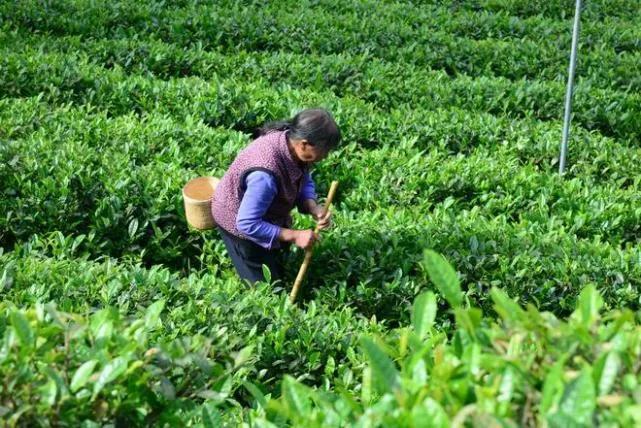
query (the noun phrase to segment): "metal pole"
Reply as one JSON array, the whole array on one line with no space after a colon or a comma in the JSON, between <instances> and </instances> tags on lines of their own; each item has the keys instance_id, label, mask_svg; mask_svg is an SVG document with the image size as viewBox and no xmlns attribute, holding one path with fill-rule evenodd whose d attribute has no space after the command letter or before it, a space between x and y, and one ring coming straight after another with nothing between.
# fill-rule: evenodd
<instances>
[{"instance_id":1,"label":"metal pole","mask_svg":"<svg viewBox=\"0 0 641 428\"><path fill-rule=\"evenodd\" d=\"M576 61L578 46L580 20L581 0L576 0L575 13L573 28L572 43L567 86L565 102L565 108L563 130L559 164L559 173L563 175L565 168L568 147L569 131L571 115L572 97L574 86L574 78L576 66Z\"/></svg>"}]
</instances>

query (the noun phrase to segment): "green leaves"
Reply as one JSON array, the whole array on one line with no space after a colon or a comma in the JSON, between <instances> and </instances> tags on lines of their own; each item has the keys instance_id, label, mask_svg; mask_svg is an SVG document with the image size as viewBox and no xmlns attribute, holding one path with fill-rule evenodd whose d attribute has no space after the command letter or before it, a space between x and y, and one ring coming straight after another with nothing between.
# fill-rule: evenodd
<instances>
[{"instance_id":1,"label":"green leaves","mask_svg":"<svg viewBox=\"0 0 641 428\"><path fill-rule=\"evenodd\" d=\"M433 292L427 292L419 295L414 302L412 316L412 322L415 332L419 338L423 338L426 336L433 324L435 319L437 310L436 297Z\"/></svg>"},{"instance_id":2,"label":"green leaves","mask_svg":"<svg viewBox=\"0 0 641 428\"><path fill-rule=\"evenodd\" d=\"M482 425L639 425L639 317L624 306L639 304L639 160L638 141L641 137L637 14L633 1L596 2L587 8L585 82L577 91L574 137L582 144L573 161L573 177L562 180L548 171L551 144L556 141L564 87L558 78L571 4L498 0L482 10L467 0L454 9L439 2L342 2L331 0L303 11L264 1L263 9L238 7L234 2L183 2L172 8L128 0L106 7L75 0L61 6L49 1L44 12L37 2L0 2L0 15L8 17L0 39L3 56L0 77L0 317L0 417L10 425L73 426L112 423L130 426L447 426L461 422ZM288 310L281 292L266 284L246 288L239 282L217 234L187 230L179 189L193 174L222 175L258 125L293 115L304 105L321 105L333 111L347 142L317 167L318 184L343 178L347 184L336 213L340 224L309 275L317 284L305 311ZM447 255L448 260L430 250L422 253L425 243ZM439 303L450 307L436 322ZM418 263L433 285L426 287ZM264 266L265 283L273 280Z\"/></svg>"},{"instance_id":3,"label":"green leaves","mask_svg":"<svg viewBox=\"0 0 641 428\"><path fill-rule=\"evenodd\" d=\"M139 272L128 277L111 265L123 282L145 284L142 297L154 296L142 312L133 304L127 314L107 306L87 317L39 308L25 311L4 310L12 347L38 343L38 361L46 357L54 369L46 371L37 365L36 403L50 407L61 401L73 400L78 409L101 409L109 415L114 402L148 405L157 400L180 409L194 408L193 419L214 425L226 420L228 410L236 407L237 388L244 384L258 416L272 422L313 420L327 422L338 416L356 424L366 415L390 422L431 420L436 427L451 424L461 408L472 405L491 407L491 420L518 421L528 393L538 421L551 425L584 424L623 403L634 391L636 319L624 310L599 317L600 296L597 290L584 289L572 319L566 321L530 308L525 311L501 289L489 291L495 309L504 322L485 316L480 308L464 306L460 295L447 290L447 273L433 276L446 293L457 295L462 304L452 309L456 325L435 325L437 305L435 292L419 293L411 307L411 328L401 325L398 330L385 331L378 323L367 323L378 335L362 337L360 353L344 347L355 330L347 329L343 335L331 330L354 323L348 311L339 313L317 302L309 305L309 311L285 311L278 308L279 296L270 299L274 307L260 300L273 291L269 287L247 290L234 283L215 282L213 275L201 284L196 277L182 281L161 274L158 281ZM267 355L272 364L299 376L283 381L280 396L275 386L279 378L259 361ZM168 330L173 334L196 329L202 333L174 341L163 334ZM7 359L26 357L6 351L8 344L0 344L0 370ZM31 330L24 342L15 329L26 321ZM232 334L227 326L233 324L237 330L247 323L246 339ZM64 348L65 339L69 341L70 357L47 350ZM318 348L317 340L326 337L327 348ZM162 312L171 300L172 311ZM69 358L69 368L65 374L65 358ZM162 320L168 329L157 329ZM157 328L154 334L139 334ZM110 276L101 281L112 284ZM23 314L22 323L16 313Z\"/></svg>"},{"instance_id":4,"label":"green leaves","mask_svg":"<svg viewBox=\"0 0 641 428\"><path fill-rule=\"evenodd\" d=\"M641 338L641 330L627 312L617 313L605 326L598 314L601 298L597 290L586 287L577 303L576 313L582 317L563 321L548 313L540 313L531 305L526 312L502 290L495 288L490 292L496 310L504 322L488 319L479 308L456 306L453 311L457 322L450 339L444 334L430 334L436 310L435 294L428 292L418 295L412 308L412 331L404 327L383 338L361 337L361 346L368 365L363 371L359 393L330 395L333 408L344 409L355 424L376 421L391 425L413 421L416 425L447 426L460 423L473 417L486 424L536 424L554 427L577 426L591 426L605 418L620 421L621 409L608 411L626 401L619 395L609 395L616 389L620 395L621 386L633 391L637 383L634 376L622 377L624 369L635 371L637 346ZM267 406L288 421L297 421L300 415L329 415L321 404L326 398L289 378L279 402L286 399L287 405L273 403ZM462 299L444 278L452 277L453 271L446 271L443 260L430 255L431 276L453 303L458 304ZM623 339L622 332L631 327L634 323L635 339ZM594 341L581 341L585 334L584 323L594 335ZM620 356L627 348L632 358L626 361ZM594 361L590 361L604 349L611 349ZM539 410L536 416L531 413L533 408ZM377 387L372 394L370 383ZM280 412L284 408L290 409L288 413ZM577 329L577 319L582 325ZM625 386L619 384L626 378Z\"/></svg>"},{"instance_id":5,"label":"green leaves","mask_svg":"<svg viewBox=\"0 0 641 428\"><path fill-rule=\"evenodd\" d=\"M234 367L237 368L245 364L252 356L254 352L254 347L255 346L251 345L243 348L237 353L234 359Z\"/></svg>"},{"instance_id":6,"label":"green leaves","mask_svg":"<svg viewBox=\"0 0 641 428\"><path fill-rule=\"evenodd\" d=\"M373 377L380 392L384 393L392 391L399 386L399 373L394 364L378 345L374 341L364 336L361 340L361 345L371 367Z\"/></svg>"},{"instance_id":7,"label":"green leaves","mask_svg":"<svg viewBox=\"0 0 641 428\"><path fill-rule=\"evenodd\" d=\"M71 381L70 388L71 391L74 392L85 386L89 378L93 373L93 371L97 363L97 360L91 360L82 364L76 371Z\"/></svg>"},{"instance_id":8,"label":"green leaves","mask_svg":"<svg viewBox=\"0 0 641 428\"><path fill-rule=\"evenodd\" d=\"M594 374L595 382L597 386L598 395L601 396L609 394L612 388L616 382L622 365L621 359L619 355L616 351L611 351L599 358L595 367Z\"/></svg>"},{"instance_id":9,"label":"green leaves","mask_svg":"<svg viewBox=\"0 0 641 428\"><path fill-rule=\"evenodd\" d=\"M100 372L97 380L94 386L92 399L95 399L102 389L109 383L115 380L120 376L127 370L128 362L124 357L117 357L106 364Z\"/></svg>"},{"instance_id":10,"label":"green leaves","mask_svg":"<svg viewBox=\"0 0 641 428\"><path fill-rule=\"evenodd\" d=\"M447 414L441 405L431 398L427 398L423 404L413 407L412 414L412 419L414 423L414 426L424 426L432 428L447 428L451 426L451 422Z\"/></svg>"},{"instance_id":11,"label":"green leaves","mask_svg":"<svg viewBox=\"0 0 641 428\"><path fill-rule=\"evenodd\" d=\"M57 392L58 392L57 385L54 379L48 378L46 382L39 388L40 394L41 399L47 404L51 406L55 404Z\"/></svg>"},{"instance_id":12,"label":"green leaves","mask_svg":"<svg viewBox=\"0 0 641 428\"><path fill-rule=\"evenodd\" d=\"M572 381L566 386L560 403L558 412L550 417L551 422L570 420L580 426L588 426L592 425L592 419L594 411L596 407L596 397L594 384L590 367L584 367L577 378Z\"/></svg>"},{"instance_id":13,"label":"green leaves","mask_svg":"<svg viewBox=\"0 0 641 428\"><path fill-rule=\"evenodd\" d=\"M291 414L303 417L308 413L310 406L308 398L303 386L301 385L289 376L285 376L282 383L282 396L285 403Z\"/></svg>"},{"instance_id":14,"label":"green leaves","mask_svg":"<svg viewBox=\"0 0 641 428\"><path fill-rule=\"evenodd\" d=\"M570 424L578 426L591 426L594 412L596 408L596 392L593 377L592 368L586 365L575 378L565 385L563 379L564 375L563 368L566 358L564 357L556 363L547 375L543 391L540 409L542 417L546 419L551 426L561 427ZM611 371L606 377L610 377Z\"/></svg>"},{"instance_id":15,"label":"green leaves","mask_svg":"<svg viewBox=\"0 0 641 428\"><path fill-rule=\"evenodd\" d=\"M584 327L589 328L595 323L599 316L599 312L603 305L603 300L601 296L593 285L588 285L580 292L578 303L578 307L574 314L577 316Z\"/></svg>"},{"instance_id":16,"label":"green leaves","mask_svg":"<svg viewBox=\"0 0 641 428\"><path fill-rule=\"evenodd\" d=\"M201 414L202 412L202 423L205 428L217 428L222 426L222 419L219 411L214 407L206 404L202 406Z\"/></svg>"},{"instance_id":17,"label":"green leaves","mask_svg":"<svg viewBox=\"0 0 641 428\"><path fill-rule=\"evenodd\" d=\"M166 300L162 299L155 302L148 307L145 313L145 327L150 330L159 326L160 324L160 315L165 305L165 301Z\"/></svg>"},{"instance_id":18,"label":"green leaves","mask_svg":"<svg viewBox=\"0 0 641 428\"><path fill-rule=\"evenodd\" d=\"M29 348L33 347L34 341L34 333L26 316L20 311L13 311L10 315L10 321L13 328L20 342L24 347Z\"/></svg>"},{"instance_id":19,"label":"green leaves","mask_svg":"<svg viewBox=\"0 0 641 428\"><path fill-rule=\"evenodd\" d=\"M563 379L563 369L566 357L564 356L552 366L547 374L543 386L540 407L540 412L543 416L547 415L558 402L562 395L564 386Z\"/></svg>"},{"instance_id":20,"label":"green leaves","mask_svg":"<svg viewBox=\"0 0 641 428\"><path fill-rule=\"evenodd\" d=\"M130 239L134 239L136 235L136 233L138 229L138 220L134 218L129 222L128 231L128 232Z\"/></svg>"},{"instance_id":21,"label":"green leaves","mask_svg":"<svg viewBox=\"0 0 641 428\"><path fill-rule=\"evenodd\" d=\"M439 254L429 249L424 252L422 266L429 276L430 280L434 283L441 294L454 309L462 305L463 296L458 278L456 272L448 262Z\"/></svg>"},{"instance_id":22,"label":"green leaves","mask_svg":"<svg viewBox=\"0 0 641 428\"><path fill-rule=\"evenodd\" d=\"M490 292L494 305L495 310L504 321L513 323L517 323L521 322L527 318L525 313L522 308L503 291L497 288L493 288Z\"/></svg>"},{"instance_id":23,"label":"green leaves","mask_svg":"<svg viewBox=\"0 0 641 428\"><path fill-rule=\"evenodd\" d=\"M271 272L268 266L264 264L263 263L262 268L263 275L265 282L270 284L272 280Z\"/></svg>"},{"instance_id":24,"label":"green leaves","mask_svg":"<svg viewBox=\"0 0 641 428\"><path fill-rule=\"evenodd\" d=\"M263 408L267 405L267 400L265 396L261 390L253 383L248 381L244 381L243 384L247 390L254 398L259 406Z\"/></svg>"}]
</instances>

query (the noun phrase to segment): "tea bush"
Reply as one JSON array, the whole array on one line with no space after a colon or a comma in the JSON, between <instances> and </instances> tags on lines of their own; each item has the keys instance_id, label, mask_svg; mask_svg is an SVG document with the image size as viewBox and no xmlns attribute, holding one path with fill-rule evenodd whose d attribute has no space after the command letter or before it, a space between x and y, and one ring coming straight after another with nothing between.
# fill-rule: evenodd
<instances>
[{"instance_id":1,"label":"tea bush","mask_svg":"<svg viewBox=\"0 0 641 428\"><path fill-rule=\"evenodd\" d=\"M477 307L462 305L463 297L454 269L435 253L426 251L425 267L441 294L452 308L455 324L452 334L447 336L434 325L439 302L431 290L418 296L413 307L412 326L398 329L384 339L363 337L360 345L369 365L363 372L361 392L355 394L350 391L325 392L311 389L289 376L283 380L281 397L258 405L257 426L288 423L298 426L430 426L438 427L461 426L632 426L640 423L638 359L641 351L641 327L636 316L630 310L614 311L604 316L601 311L603 300L594 286L586 286L582 291L575 310L567 320L560 320L550 313L540 312L533 306L522 309L501 289L493 288L490 292L498 319L488 318Z\"/></svg>"},{"instance_id":2,"label":"tea bush","mask_svg":"<svg viewBox=\"0 0 641 428\"><path fill-rule=\"evenodd\" d=\"M426 425L631 426L639 424L639 311L641 278L641 178L640 26L638 1L590 1L584 5L568 171L560 178L557 164L573 4L559 1L243 1L107 2L0 2L0 421L9 426L420 426ZM320 196L335 178L340 184L333 211L336 224L318 245L297 306L288 305L287 292L302 258L299 250L287 255L286 282L249 287L238 280L216 231L191 231L186 224L180 190L187 180L198 175L220 175L265 121L284 118L310 105L329 108L341 126L344 143L313 171ZM311 219L295 214L296 226L311 227Z\"/></svg>"}]
</instances>

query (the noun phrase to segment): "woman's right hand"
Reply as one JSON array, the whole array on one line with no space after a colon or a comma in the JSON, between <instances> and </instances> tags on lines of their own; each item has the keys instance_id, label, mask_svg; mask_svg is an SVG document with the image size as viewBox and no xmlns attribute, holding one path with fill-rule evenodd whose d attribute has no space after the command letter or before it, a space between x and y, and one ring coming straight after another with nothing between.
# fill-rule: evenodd
<instances>
[{"instance_id":1,"label":"woman's right hand","mask_svg":"<svg viewBox=\"0 0 641 428\"><path fill-rule=\"evenodd\" d=\"M297 230L294 243L299 247L306 250L312 246L317 239L316 235L315 235L313 230Z\"/></svg>"}]
</instances>

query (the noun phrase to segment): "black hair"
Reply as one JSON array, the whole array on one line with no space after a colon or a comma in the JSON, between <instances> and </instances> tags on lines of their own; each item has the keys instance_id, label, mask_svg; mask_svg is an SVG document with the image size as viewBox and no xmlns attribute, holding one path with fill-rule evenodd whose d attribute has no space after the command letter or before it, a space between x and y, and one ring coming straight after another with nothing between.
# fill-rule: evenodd
<instances>
[{"instance_id":1,"label":"black hair","mask_svg":"<svg viewBox=\"0 0 641 428\"><path fill-rule=\"evenodd\" d=\"M312 145L327 151L334 149L339 143L341 138L341 133L333 117L327 110L318 108L302 110L291 119L282 121L271 122L264 125L259 131L260 135L264 135L276 131L287 131L290 138L301 140L306 140Z\"/></svg>"}]
</instances>

